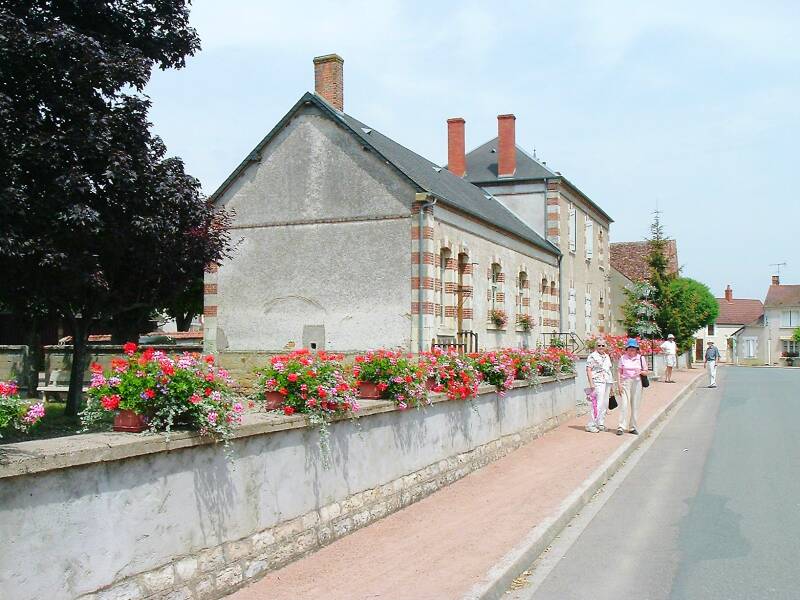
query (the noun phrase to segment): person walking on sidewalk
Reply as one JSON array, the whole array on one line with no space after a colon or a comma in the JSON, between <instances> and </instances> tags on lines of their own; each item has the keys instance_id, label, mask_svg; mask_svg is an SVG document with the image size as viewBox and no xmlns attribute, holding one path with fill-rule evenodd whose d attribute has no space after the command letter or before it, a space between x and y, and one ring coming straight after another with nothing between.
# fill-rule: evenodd
<instances>
[{"instance_id":1,"label":"person walking on sidewalk","mask_svg":"<svg viewBox=\"0 0 800 600\"><path fill-rule=\"evenodd\" d=\"M660 345L660 347L665 356L666 369L665 374L665 383L676 383L672 378L672 374L673 368L677 366L677 346L675 342L675 336L671 333L667 336L667 340Z\"/></svg>"},{"instance_id":2,"label":"person walking on sidewalk","mask_svg":"<svg viewBox=\"0 0 800 600\"><path fill-rule=\"evenodd\" d=\"M630 337L625 346L625 351L619 361L618 374L619 374L618 387L620 418L616 434L621 435L627 430L633 434L638 435L637 423L639 407L642 393L641 375L647 375L648 371L644 358L639 351L639 345L636 339Z\"/></svg>"},{"instance_id":3,"label":"person walking on sidewalk","mask_svg":"<svg viewBox=\"0 0 800 600\"><path fill-rule=\"evenodd\" d=\"M590 386L594 388L596 399L596 406L591 407L589 413L589 421L585 428L587 432L597 433L606 429L604 423L609 401L609 397L613 383L612 362L608 352L606 339L597 339L595 350L588 356L586 366L587 378Z\"/></svg>"},{"instance_id":4,"label":"person walking on sidewalk","mask_svg":"<svg viewBox=\"0 0 800 600\"><path fill-rule=\"evenodd\" d=\"M717 388L716 379L716 368L717 362L720 358L720 354L713 341L709 341L707 345L707 349L705 353L704 368L707 366L709 375L709 388Z\"/></svg>"}]
</instances>

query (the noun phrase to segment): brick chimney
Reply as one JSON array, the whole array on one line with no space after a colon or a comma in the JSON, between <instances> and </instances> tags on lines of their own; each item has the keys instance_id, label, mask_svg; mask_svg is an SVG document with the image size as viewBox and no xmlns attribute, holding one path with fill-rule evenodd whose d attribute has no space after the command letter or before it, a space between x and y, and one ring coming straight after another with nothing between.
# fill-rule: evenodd
<instances>
[{"instance_id":1,"label":"brick chimney","mask_svg":"<svg viewBox=\"0 0 800 600\"><path fill-rule=\"evenodd\" d=\"M330 104L339 111L343 111L343 59L336 54L330 54L313 58L315 75L315 93L322 97Z\"/></svg>"},{"instance_id":2,"label":"brick chimney","mask_svg":"<svg viewBox=\"0 0 800 600\"><path fill-rule=\"evenodd\" d=\"M448 170L459 177L463 177L466 172L465 147L465 119L460 118L451 118L447 120L448 136Z\"/></svg>"},{"instance_id":3,"label":"brick chimney","mask_svg":"<svg viewBox=\"0 0 800 600\"><path fill-rule=\"evenodd\" d=\"M730 285L728 285L725 291L725 300L730 303L733 300L732 289Z\"/></svg>"},{"instance_id":4,"label":"brick chimney","mask_svg":"<svg viewBox=\"0 0 800 600\"><path fill-rule=\"evenodd\" d=\"M515 123L515 116L511 114L498 115L498 177L505 177L513 176L516 169Z\"/></svg>"},{"instance_id":5,"label":"brick chimney","mask_svg":"<svg viewBox=\"0 0 800 600\"><path fill-rule=\"evenodd\" d=\"M780 280L779 275L773 275L772 278L772 285L780 285Z\"/></svg>"}]
</instances>

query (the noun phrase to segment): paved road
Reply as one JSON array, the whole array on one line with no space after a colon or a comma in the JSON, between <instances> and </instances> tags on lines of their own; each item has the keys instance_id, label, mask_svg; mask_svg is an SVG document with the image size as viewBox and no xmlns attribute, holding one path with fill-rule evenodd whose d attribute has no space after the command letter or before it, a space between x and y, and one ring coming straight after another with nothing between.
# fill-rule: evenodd
<instances>
[{"instance_id":1,"label":"paved road","mask_svg":"<svg viewBox=\"0 0 800 600\"><path fill-rule=\"evenodd\" d=\"M623 479L616 479L587 507L533 569L529 585L504 596L514 600L696 600L800 599L800 370L726 367L719 369L719 389L699 388L684 404L643 454L632 460Z\"/></svg>"}]
</instances>

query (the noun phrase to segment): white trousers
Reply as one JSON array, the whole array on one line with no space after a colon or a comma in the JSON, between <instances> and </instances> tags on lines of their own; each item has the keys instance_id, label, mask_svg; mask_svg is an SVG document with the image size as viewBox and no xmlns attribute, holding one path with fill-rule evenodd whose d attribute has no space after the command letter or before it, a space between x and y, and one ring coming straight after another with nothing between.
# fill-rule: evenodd
<instances>
[{"instance_id":1,"label":"white trousers","mask_svg":"<svg viewBox=\"0 0 800 600\"><path fill-rule=\"evenodd\" d=\"M712 361L707 361L707 365L709 374L709 381L710 381L709 385L714 386L716 385L716 370L717 368L715 359Z\"/></svg>"},{"instance_id":2,"label":"white trousers","mask_svg":"<svg viewBox=\"0 0 800 600\"><path fill-rule=\"evenodd\" d=\"M638 376L634 378L623 379L621 383L621 398L617 398L620 410L620 418L618 427L626 431L639 428L637 423L639 408L642 392L641 380Z\"/></svg>"},{"instance_id":3,"label":"white trousers","mask_svg":"<svg viewBox=\"0 0 800 600\"><path fill-rule=\"evenodd\" d=\"M587 426L597 426L604 425L605 417L608 409L609 399L612 383L599 383L593 382L593 386L597 397L597 418L594 417L593 410L590 403L589 416L589 421Z\"/></svg>"}]
</instances>

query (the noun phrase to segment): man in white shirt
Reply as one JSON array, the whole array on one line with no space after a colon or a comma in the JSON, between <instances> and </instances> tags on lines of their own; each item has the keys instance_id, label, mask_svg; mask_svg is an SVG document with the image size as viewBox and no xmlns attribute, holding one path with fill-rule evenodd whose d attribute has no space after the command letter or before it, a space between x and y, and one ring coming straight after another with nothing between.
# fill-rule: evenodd
<instances>
[{"instance_id":1,"label":"man in white shirt","mask_svg":"<svg viewBox=\"0 0 800 600\"><path fill-rule=\"evenodd\" d=\"M677 364L677 346L674 340L675 336L671 333L667 336L667 340L662 343L660 347L665 356L666 368L665 379L665 383L676 383L672 378L672 373L673 369Z\"/></svg>"}]
</instances>

